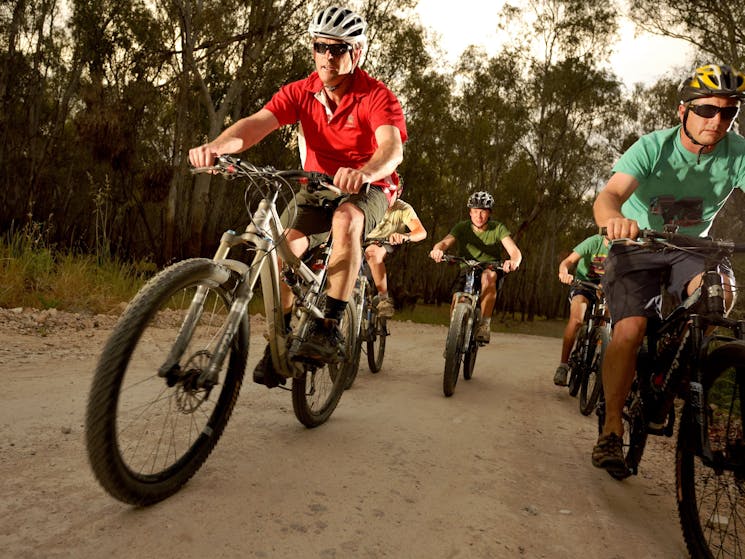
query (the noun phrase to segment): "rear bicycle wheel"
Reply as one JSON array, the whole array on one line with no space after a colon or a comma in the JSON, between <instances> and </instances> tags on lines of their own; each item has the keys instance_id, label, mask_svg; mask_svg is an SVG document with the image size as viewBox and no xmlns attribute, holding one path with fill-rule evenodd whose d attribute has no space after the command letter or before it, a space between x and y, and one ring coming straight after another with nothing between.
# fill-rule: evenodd
<instances>
[{"instance_id":1,"label":"rear bicycle wheel","mask_svg":"<svg viewBox=\"0 0 745 559\"><path fill-rule=\"evenodd\" d=\"M355 348L357 344L355 313L353 306L348 304L339 327L345 338L345 358L337 364L326 364L317 367L305 365L306 371L301 377L292 379L292 396L293 410L298 420L308 428L314 428L326 422L336 408L345 388L348 376L354 373L355 361Z\"/></svg>"},{"instance_id":2,"label":"rear bicycle wheel","mask_svg":"<svg viewBox=\"0 0 745 559\"><path fill-rule=\"evenodd\" d=\"M355 342L352 348L352 358L349 365L345 385L345 389L351 388L359 372L359 365L361 357L363 338L366 328L365 320L355 320L353 324L355 332ZM355 311L352 315L357 319L361 316L365 316L366 311L364 301L361 301L359 291L355 290L353 298L347 305L354 305Z\"/></svg>"},{"instance_id":3,"label":"rear bicycle wheel","mask_svg":"<svg viewBox=\"0 0 745 559\"><path fill-rule=\"evenodd\" d=\"M679 517L684 538L691 557L745 557L745 437L743 433L743 418L745 414L745 346L742 342L733 342L714 350L704 365L705 432L713 458L713 463L705 463L698 448L700 438L692 407L686 404L681 420L676 449L676 482Z\"/></svg>"},{"instance_id":4,"label":"rear bicycle wheel","mask_svg":"<svg viewBox=\"0 0 745 559\"><path fill-rule=\"evenodd\" d=\"M135 297L122 315L103 350L94 375L86 411L86 441L89 460L96 478L109 494L126 503L143 506L160 501L177 492L200 468L218 441L230 416L242 384L248 347L249 329L247 317L242 318L226 359L217 377L204 384L199 383L200 376L206 369L227 322L235 276L224 268L207 259L190 259L170 266L151 279ZM198 292L205 296L199 312L193 312L193 302Z\"/></svg>"},{"instance_id":5,"label":"rear bicycle wheel","mask_svg":"<svg viewBox=\"0 0 745 559\"><path fill-rule=\"evenodd\" d=\"M443 377L443 391L446 397L452 396L457 382L464 351L465 337L467 326L471 313L471 308L466 302L461 302L456 305L451 318L446 344L445 355L445 365Z\"/></svg>"},{"instance_id":6,"label":"rear bicycle wheel","mask_svg":"<svg viewBox=\"0 0 745 559\"><path fill-rule=\"evenodd\" d=\"M603 325L593 331L590 343L590 350L589 363L580 381L579 398L579 410L584 415L589 415L596 406L602 387L602 364L610 336L610 325Z\"/></svg>"}]
</instances>

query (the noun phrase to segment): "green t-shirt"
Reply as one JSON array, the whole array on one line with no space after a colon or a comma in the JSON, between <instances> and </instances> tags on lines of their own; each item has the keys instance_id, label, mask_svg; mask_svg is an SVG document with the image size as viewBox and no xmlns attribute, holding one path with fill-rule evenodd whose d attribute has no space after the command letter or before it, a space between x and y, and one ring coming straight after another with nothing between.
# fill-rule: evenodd
<instances>
[{"instance_id":1,"label":"green t-shirt","mask_svg":"<svg viewBox=\"0 0 745 559\"><path fill-rule=\"evenodd\" d=\"M717 144L711 153L702 154L698 163L698 154L692 153L683 147L680 137L681 125L672 128L653 132L642 137L627 150L613 167L613 171L631 175L639 181L639 185L622 207L623 216L638 221L640 228L662 230L665 224L677 224L679 233L694 236L706 236L716 215L734 189L745 187L745 138L731 131Z\"/></svg>"},{"instance_id":2,"label":"green t-shirt","mask_svg":"<svg viewBox=\"0 0 745 559\"><path fill-rule=\"evenodd\" d=\"M474 232L470 219L457 223L449 233L457 240L458 256L484 262L502 259L503 246L500 241L510 235L510 231L501 223L493 220L488 221L485 232Z\"/></svg>"},{"instance_id":3,"label":"green t-shirt","mask_svg":"<svg viewBox=\"0 0 745 559\"><path fill-rule=\"evenodd\" d=\"M573 252L579 254L581 258L578 262L574 275L577 279L594 282L599 281L604 272L603 263L608 254L608 247L604 242L604 236L597 234L585 239L574 248Z\"/></svg>"}]
</instances>

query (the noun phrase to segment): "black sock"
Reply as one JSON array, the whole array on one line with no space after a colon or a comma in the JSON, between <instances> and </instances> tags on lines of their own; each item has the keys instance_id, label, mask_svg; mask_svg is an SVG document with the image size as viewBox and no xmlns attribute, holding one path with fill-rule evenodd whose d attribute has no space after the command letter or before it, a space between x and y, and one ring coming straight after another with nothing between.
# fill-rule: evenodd
<instances>
[{"instance_id":1,"label":"black sock","mask_svg":"<svg viewBox=\"0 0 745 559\"><path fill-rule=\"evenodd\" d=\"M289 312L283 315L284 321L285 332L288 333L291 331L292 312Z\"/></svg>"},{"instance_id":2,"label":"black sock","mask_svg":"<svg viewBox=\"0 0 745 559\"><path fill-rule=\"evenodd\" d=\"M326 297L325 312L325 318L332 319L336 320L337 322L341 320L348 302L340 300L328 296Z\"/></svg>"}]
</instances>

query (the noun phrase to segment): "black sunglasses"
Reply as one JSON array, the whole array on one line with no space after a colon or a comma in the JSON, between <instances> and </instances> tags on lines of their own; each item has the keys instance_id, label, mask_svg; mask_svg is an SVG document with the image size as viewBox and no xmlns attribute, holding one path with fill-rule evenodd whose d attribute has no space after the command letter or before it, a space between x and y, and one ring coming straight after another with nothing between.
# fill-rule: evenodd
<instances>
[{"instance_id":1,"label":"black sunglasses","mask_svg":"<svg viewBox=\"0 0 745 559\"><path fill-rule=\"evenodd\" d=\"M340 43L328 44L324 43L314 42L313 47L314 51L319 54L324 54L329 51L330 51L333 56L338 57L344 55L352 50L352 46L346 43Z\"/></svg>"},{"instance_id":2,"label":"black sunglasses","mask_svg":"<svg viewBox=\"0 0 745 559\"><path fill-rule=\"evenodd\" d=\"M720 107L715 105L705 104L689 104L690 110L700 117L708 119L715 117L717 114L721 114L721 120L732 120L738 114L739 108L738 106L732 106Z\"/></svg>"}]
</instances>

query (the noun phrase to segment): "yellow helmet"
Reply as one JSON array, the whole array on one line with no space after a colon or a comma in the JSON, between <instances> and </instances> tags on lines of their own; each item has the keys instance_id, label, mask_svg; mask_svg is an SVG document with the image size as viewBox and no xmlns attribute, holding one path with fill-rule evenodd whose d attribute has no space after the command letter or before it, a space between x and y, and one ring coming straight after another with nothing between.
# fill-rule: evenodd
<instances>
[{"instance_id":1,"label":"yellow helmet","mask_svg":"<svg viewBox=\"0 0 745 559\"><path fill-rule=\"evenodd\" d=\"M733 98L741 100L745 99L745 74L728 65L707 64L696 69L692 76L686 78L680 86L679 95L681 102L687 102L693 99L714 96Z\"/></svg>"}]
</instances>

